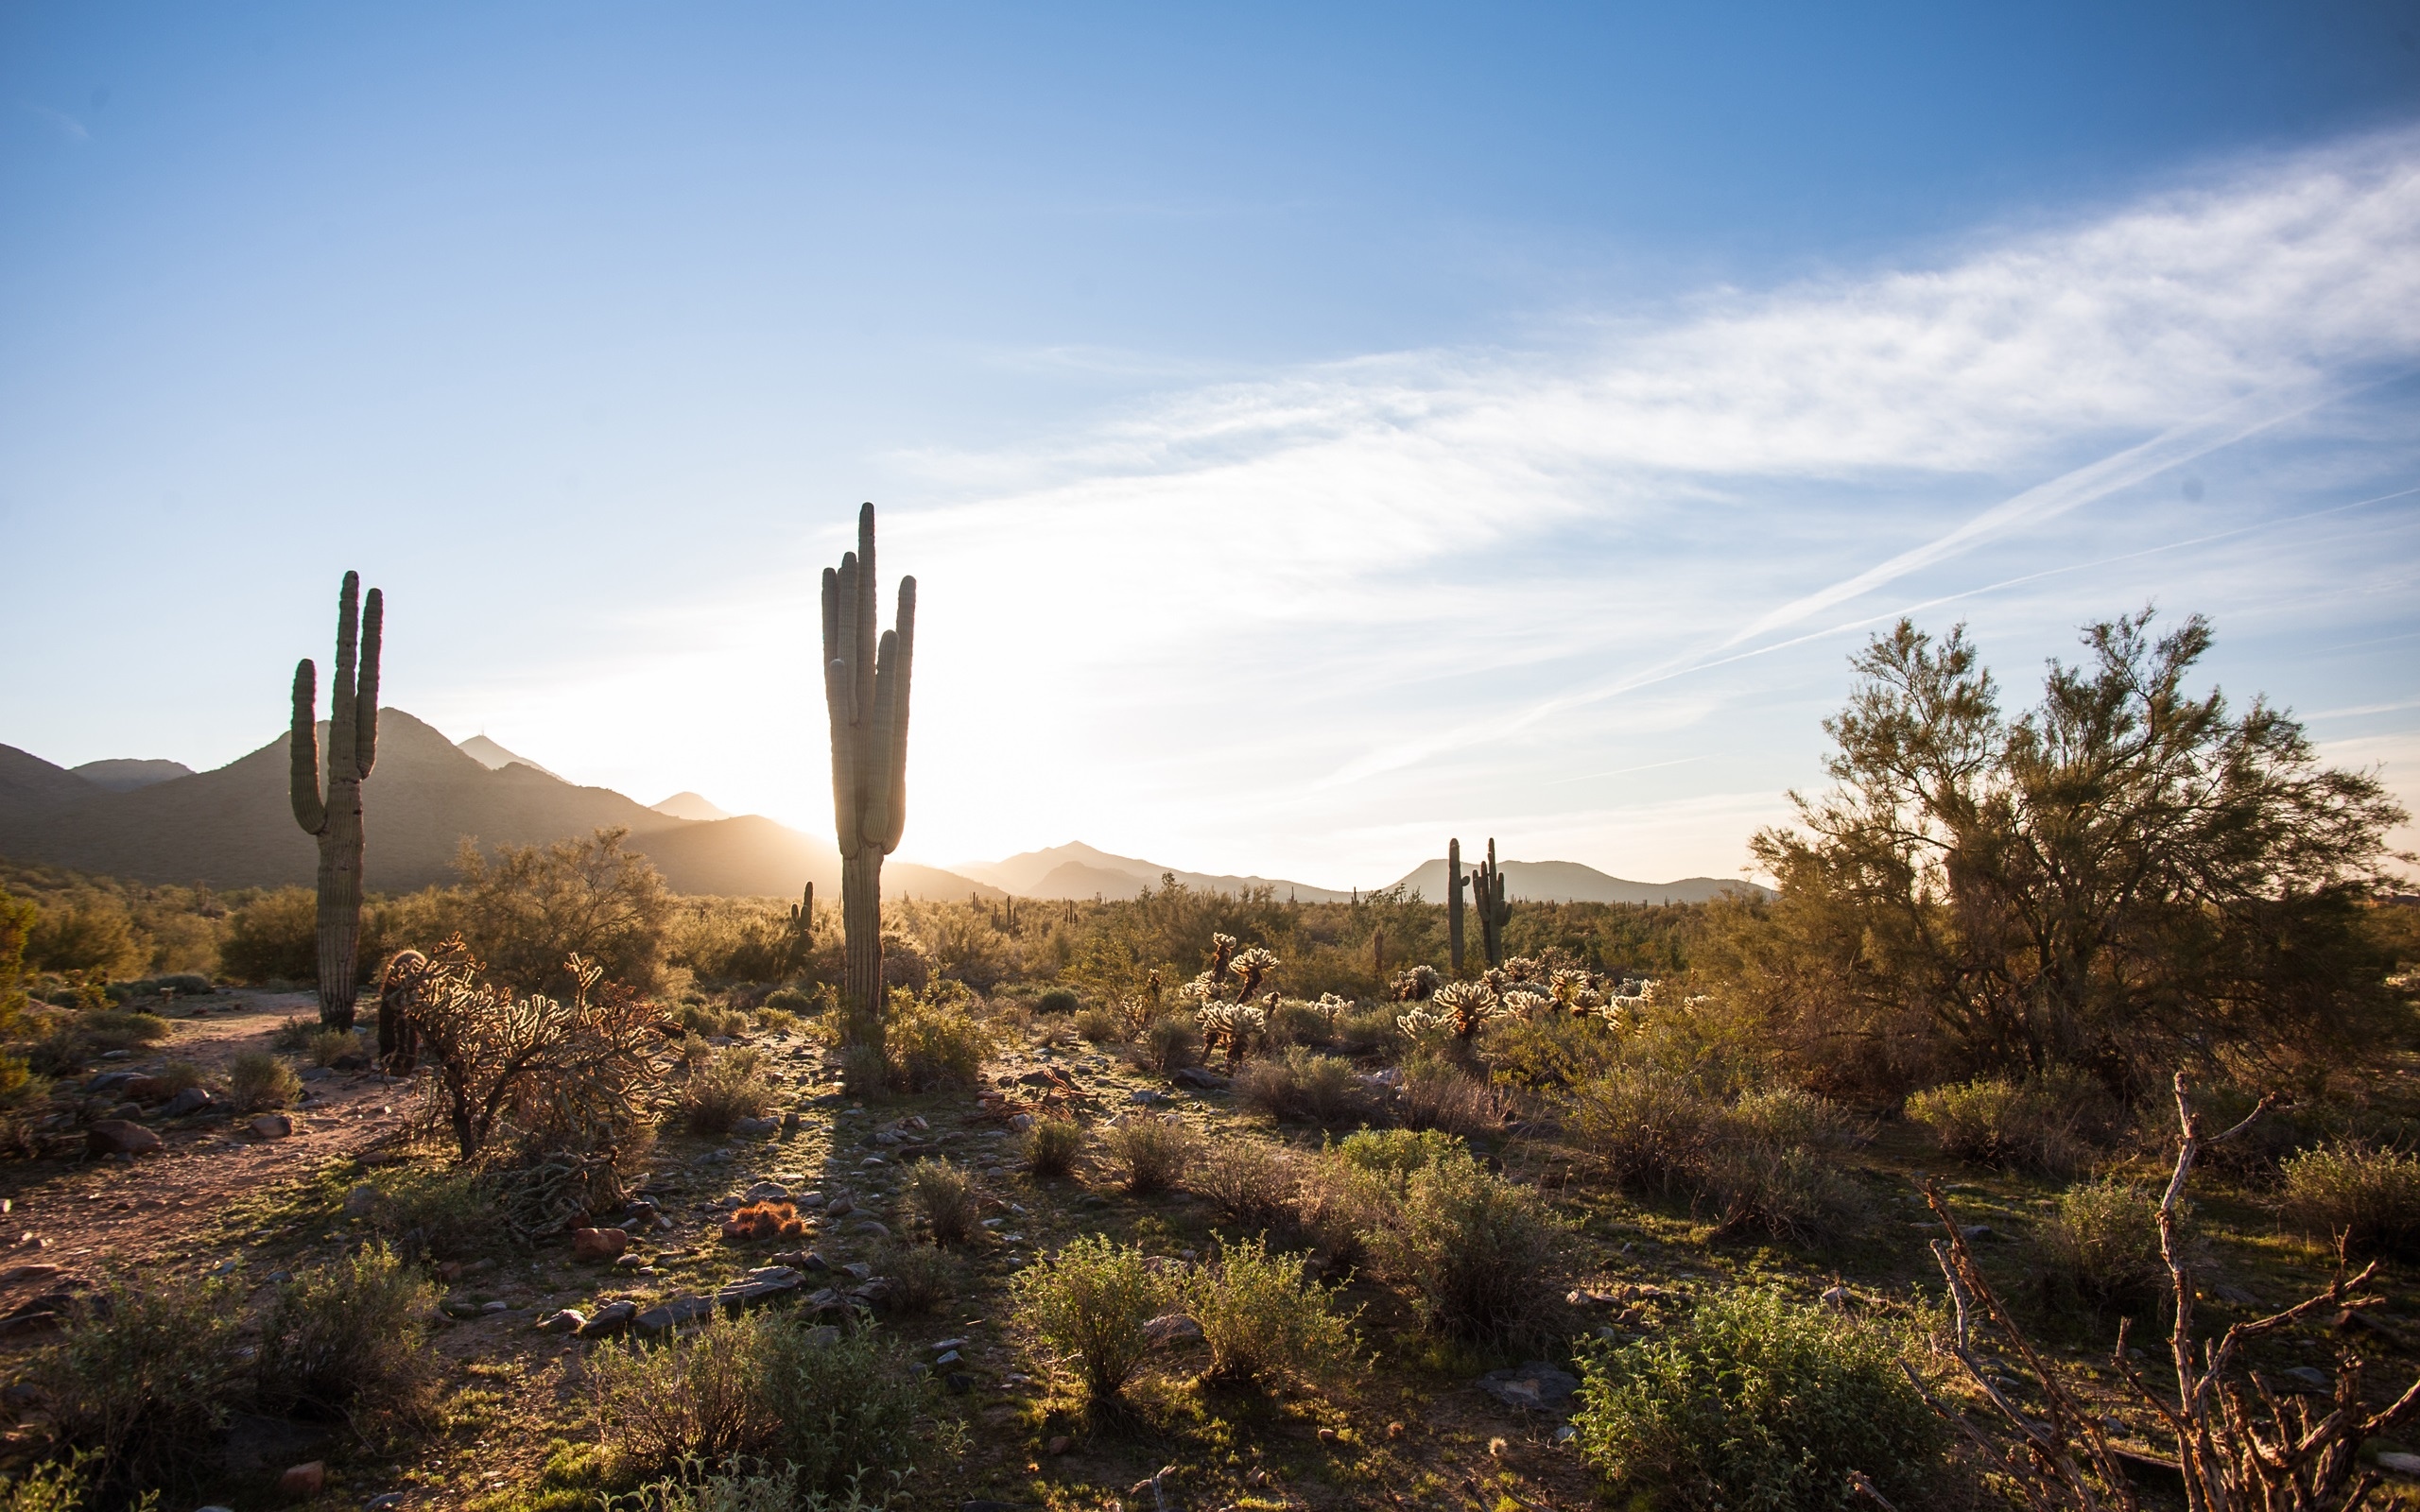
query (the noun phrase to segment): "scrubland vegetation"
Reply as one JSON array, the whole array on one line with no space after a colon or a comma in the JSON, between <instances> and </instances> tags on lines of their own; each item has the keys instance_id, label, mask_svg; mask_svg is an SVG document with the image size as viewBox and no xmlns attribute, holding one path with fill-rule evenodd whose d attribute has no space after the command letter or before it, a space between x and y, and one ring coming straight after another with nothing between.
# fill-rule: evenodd
<instances>
[{"instance_id":1,"label":"scrubland vegetation","mask_svg":"<svg viewBox=\"0 0 2420 1512\"><path fill-rule=\"evenodd\" d=\"M2369 778L2320 767L2290 720L2185 691L2206 631L2104 625L2033 709L2010 716L1970 646L1902 630L1873 644L1834 735L1833 787L1755 845L1776 895L1660 908L1513 902L1498 960L1450 965L1443 907L1390 892L1320 905L1163 885L1128 903L885 902L880 1048L844 1036L839 930L772 901L673 898L613 834L465 862L459 885L367 907L364 965L422 949L417 1065L372 1068L366 1042L317 1029L171 1073L207 977L162 992L170 967L266 987L304 983L313 965L309 894L201 895L14 870L0 927L13 1171L133 1183L153 1156L66 1174L116 1094L85 1091L106 1055L215 1098L181 1129L300 1106L336 1075L391 1090L399 1125L227 1204L140 1283L81 1292L13 1349L27 1411L0 1505L130 1504L143 1490L268 1506L277 1467L243 1471L218 1452L239 1415L322 1423L329 1507L401 1490L407 1504L485 1507L1209 1506L2078 1507L2261 1505L2392 1505L2420 1356L2420 1097L2413 1092L2415 911L2384 895L2393 807Z\"/></svg>"}]
</instances>

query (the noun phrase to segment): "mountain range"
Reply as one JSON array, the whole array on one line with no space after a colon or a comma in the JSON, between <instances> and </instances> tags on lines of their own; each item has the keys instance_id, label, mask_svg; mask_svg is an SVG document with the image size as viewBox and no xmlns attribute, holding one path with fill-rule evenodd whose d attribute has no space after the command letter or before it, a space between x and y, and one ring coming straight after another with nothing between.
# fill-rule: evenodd
<instances>
[{"instance_id":1,"label":"mountain range","mask_svg":"<svg viewBox=\"0 0 2420 1512\"><path fill-rule=\"evenodd\" d=\"M533 845L620 826L680 893L792 897L808 882L837 898L840 863L836 845L754 815L732 816L692 791L647 806L610 789L573 784L480 733L458 744L405 711L381 709L378 762L365 787L368 886L397 892L452 880L459 843ZM173 761L112 759L67 769L0 744L0 855L138 880L233 887L310 884L316 873L316 843L292 822L287 791L286 736L283 733L227 766L198 773ZM1302 902L1342 902L1354 894L1282 879L1195 872L1073 842L990 862L970 862L946 869L892 860L884 867L885 892L897 897L1130 900L1168 874L1193 889L1231 892L1265 886ZM1757 889L1747 882L1698 877L1668 883L1628 882L1577 863L1502 861L1509 898L1536 902L1683 902ZM1420 865L1397 882L1433 902L1445 897L1446 862L1441 857Z\"/></svg>"}]
</instances>

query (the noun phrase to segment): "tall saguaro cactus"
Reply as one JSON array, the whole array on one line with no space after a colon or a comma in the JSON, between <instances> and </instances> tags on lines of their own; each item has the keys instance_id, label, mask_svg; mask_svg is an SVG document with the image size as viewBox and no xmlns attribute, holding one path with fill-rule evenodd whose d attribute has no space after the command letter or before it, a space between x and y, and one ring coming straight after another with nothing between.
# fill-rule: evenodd
<instances>
[{"instance_id":1,"label":"tall saguaro cactus","mask_svg":"<svg viewBox=\"0 0 2420 1512\"><path fill-rule=\"evenodd\" d=\"M1504 878L1496 864L1495 844L1492 836L1488 843L1486 859L1480 869L1473 873L1470 879L1474 894L1474 905L1478 915L1484 956L1490 968L1501 966L1504 958L1502 932L1509 919L1510 908L1506 898Z\"/></svg>"},{"instance_id":2,"label":"tall saguaro cactus","mask_svg":"<svg viewBox=\"0 0 2420 1512\"><path fill-rule=\"evenodd\" d=\"M845 949L844 983L851 1040L879 1055L883 1042L880 884L883 859L896 848L904 829L906 788L905 773L916 592L912 576L899 580L895 629L879 632L873 506L860 508L857 549L823 574L821 605L824 679L830 727L837 837L842 859L842 908Z\"/></svg>"},{"instance_id":3,"label":"tall saguaro cactus","mask_svg":"<svg viewBox=\"0 0 2420 1512\"><path fill-rule=\"evenodd\" d=\"M316 716L316 666L308 657L298 662L292 686L292 723L289 746L291 803L298 825L319 844L317 931L320 1007L322 1024L350 1031L354 1021L365 841L362 785L374 765L383 604L382 592L373 588L358 610L359 576L348 570L342 581L323 794Z\"/></svg>"},{"instance_id":4,"label":"tall saguaro cactus","mask_svg":"<svg viewBox=\"0 0 2420 1512\"><path fill-rule=\"evenodd\" d=\"M1456 977L1461 972L1464 952L1464 909L1463 893L1470 884L1461 868L1459 837L1449 840L1447 881L1448 897L1447 904L1450 967Z\"/></svg>"}]
</instances>

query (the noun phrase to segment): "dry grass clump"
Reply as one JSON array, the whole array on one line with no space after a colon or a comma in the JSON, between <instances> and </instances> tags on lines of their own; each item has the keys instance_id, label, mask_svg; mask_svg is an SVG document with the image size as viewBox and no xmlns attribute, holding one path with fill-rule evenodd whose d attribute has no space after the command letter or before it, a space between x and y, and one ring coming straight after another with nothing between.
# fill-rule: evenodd
<instances>
[{"instance_id":1,"label":"dry grass clump","mask_svg":"<svg viewBox=\"0 0 2420 1512\"><path fill-rule=\"evenodd\" d=\"M1065 1177L1083 1148L1084 1137L1081 1125L1073 1119L1060 1116L1040 1116L1025 1133L1022 1143L1022 1152L1035 1177L1046 1179Z\"/></svg>"},{"instance_id":2,"label":"dry grass clump","mask_svg":"<svg viewBox=\"0 0 2420 1512\"><path fill-rule=\"evenodd\" d=\"M408 1258L448 1257L465 1252L495 1234L501 1223L493 1180L476 1172L424 1166L394 1166L376 1172L368 1181L373 1193L367 1218L373 1230Z\"/></svg>"},{"instance_id":3,"label":"dry grass clump","mask_svg":"<svg viewBox=\"0 0 2420 1512\"><path fill-rule=\"evenodd\" d=\"M723 1238L738 1241L757 1241L804 1238L808 1230L807 1223L790 1202L761 1201L737 1208L721 1227Z\"/></svg>"},{"instance_id":4,"label":"dry grass clump","mask_svg":"<svg viewBox=\"0 0 2420 1512\"><path fill-rule=\"evenodd\" d=\"M258 1399L270 1411L325 1420L345 1419L360 1427L373 1418L396 1426L426 1417L433 1404L436 1363L422 1328L439 1292L382 1244L303 1272L282 1288L263 1325L256 1372Z\"/></svg>"},{"instance_id":5,"label":"dry grass clump","mask_svg":"<svg viewBox=\"0 0 2420 1512\"><path fill-rule=\"evenodd\" d=\"M2420 1240L2420 1157L2407 1151L2378 1148L2352 1142L2337 1142L2290 1157L2282 1162L2281 1211L2308 1232L2333 1239L2341 1235L2349 1250L2368 1255L2407 1251Z\"/></svg>"},{"instance_id":6,"label":"dry grass clump","mask_svg":"<svg viewBox=\"0 0 2420 1512\"><path fill-rule=\"evenodd\" d=\"M266 1051L242 1051L230 1060L226 1074L230 1100L238 1111L254 1111L285 1108L298 1099L302 1088L297 1073L280 1057Z\"/></svg>"},{"instance_id":7,"label":"dry grass clump","mask_svg":"<svg viewBox=\"0 0 2420 1512\"><path fill-rule=\"evenodd\" d=\"M201 1085L204 1079L201 1070L196 1063L181 1058L173 1058L166 1061L152 1077L169 1096Z\"/></svg>"},{"instance_id":8,"label":"dry grass clump","mask_svg":"<svg viewBox=\"0 0 2420 1512\"><path fill-rule=\"evenodd\" d=\"M1178 1116L1135 1113L1112 1125L1104 1142L1111 1158L1123 1169L1123 1182L1129 1192L1138 1195L1163 1191L1174 1186L1194 1160L1201 1145L1198 1135Z\"/></svg>"},{"instance_id":9,"label":"dry grass clump","mask_svg":"<svg viewBox=\"0 0 2420 1512\"><path fill-rule=\"evenodd\" d=\"M1405 1066L1395 1094L1395 1111L1405 1126L1417 1130L1438 1130L1466 1138L1501 1128L1507 1110L1502 1093L1493 1086L1439 1058L1426 1057Z\"/></svg>"},{"instance_id":10,"label":"dry grass clump","mask_svg":"<svg viewBox=\"0 0 2420 1512\"><path fill-rule=\"evenodd\" d=\"M1269 1253L1264 1237L1237 1243L1222 1242L1207 1264L1188 1278L1182 1294L1191 1314L1201 1326L1212 1356L1207 1377L1226 1380L1318 1379L1331 1374L1350 1361L1356 1345L1352 1317L1337 1314L1327 1292L1308 1278L1306 1256Z\"/></svg>"},{"instance_id":11,"label":"dry grass clump","mask_svg":"<svg viewBox=\"0 0 2420 1512\"><path fill-rule=\"evenodd\" d=\"M1568 1101L1566 1123L1574 1141L1600 1160L1610 1179L1626 1190L1668 1193L1685 1188L1701 1165L1709 1139L1712 1104L1678 1079L1648 1068L1622 1066L1577 1089Z\"/></svg>"},{"instance_id":12,"label":"dry grass clump","mask_svg":"<svg viewBox=\"0 0 2420 1512\"><path fill-rule=\"evenodd\" d=\"M762 1053L751 1047L734 1045L722 1048L693 1066L679 1099L682 1121L691 1133L714 1138L728 1134L742 1119L765 1117L772 1108L776 1093L765 1072Z\"/></svg>"},{"instance_id":13,"label":"dry grass clump","mask_svg":"<svg viewBox=\"0 0 2420 1512\"><path fill-rule=\"evenodd\" d=\"M1932 1088L1911 1095L1905 1106L1908 1118L1928 1126L1945 1153L1972 1162L2051 1176L2068 1175L2083 1166L2090 1156L2085 1133L2101 1099L2099 1088L2082 1076L2061 1072L2023 1081L1993 1076Z\"/></svg>"},{"instance_id":14,"label":"dry grass clump","mask_svg":"<svg viewBox=\"0 0 2420 1512\"><path fill-rule=\"evenodd\" d=\"M750 1016L737 1008L718 1007L700 1001L683 1004L674 1020L690 1033L708 1038L733 1039L745 1035L752 1025Z\"/></svg>"},{"instance_id":15,"label":"dry grass clump","mask_svg":"<svg viewBox=\"0 0 2420 1512\"><path fill-rule=\"evenodd\" d=\"M1184 1177L1184 1189L1209 1201L1222 1216L1250 1232L1265 1232L1289 1226L1296 1217L1296 1199L1303 1181L1301 1159L1288 1146L1246 1137L1214 1141Z\"/></svg>"},{"instance_id":16,"label":"dry grass clump","mask_svg":"<svg viewBox=\"0 0 2420 1512\"><path fill-rule=\"evenodd\" d=\"M942 1246L962 1245L972 1241L981 1230L978 1194L970 1174L942 1158L920 1161L910 1170L905 1184L904 1197L908 1208L923 1219L935 1243Z\"/></svg>"},{"instance_id":17,"label":"dry grass clump","mask_svg":"<svg viewBox=\"0 0 2420 1512\"><path fill-rule=\"evenodd\" d=\"M1279 1056L1251 1061L1237 1074L1234 1090L1245 1104L1271 1117L1304 1119L1325 1126L1364 1118L1371 1111L1371 1101L1348 1060L1293 1046Z\"/></svg>"}]
</instances>

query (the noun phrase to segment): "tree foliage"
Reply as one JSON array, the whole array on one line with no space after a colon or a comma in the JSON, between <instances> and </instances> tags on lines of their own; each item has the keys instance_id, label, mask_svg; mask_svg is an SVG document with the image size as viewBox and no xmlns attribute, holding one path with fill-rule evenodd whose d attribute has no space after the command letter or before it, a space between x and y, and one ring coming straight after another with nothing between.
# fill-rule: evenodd
<instances>
[{"instance_id":1,"label":"tree foliage","mask_svg":"<svg viewBox=\"0 0 2420 1512\"><path fill-rule=\"evenodd\" d=\"M492 862L466 841L460 853L458 913L465 941L493 980L519 992L570 996L577 988L566 961L577 955L602 972L603 979L645 993L659 988L674 907L662 877L644 856L624 848L628 831L614 828L541 847L501 845Z\"/></svg>"},{"instance_id":2,"label":"tree foliage","mask_svg":"<svg viewBox=\"0 0 2420 1512\"><path fill-rule=\"evenodd\" d=\"M2373 1038L2403 1006L2361 915L2380 882L2387 833L2405 816L2372 775L2322 766L2298 722L2258 698L2238 715L2216 689L2195 697L2186 683L2213 639L2200 616L2154 637L2150 610L2086 627L2083 664L2050 663L2041 704L2012 718L1962 626L1938 643L1905 620L1855 659L1859 679L1847 709L1827 722L1833 790L1813 798L1792 793L1801 826L1759 833L1754 852L1782 887L1773 905L1724 910L1705 964L1719 982L1766 1018L1780 1050L1842 1091L1888 1093L1943 1073L2084 1067L2119 1091L2147 1086L2178 1060L2316 1064Z\"/></svg>"}]
</instances>

